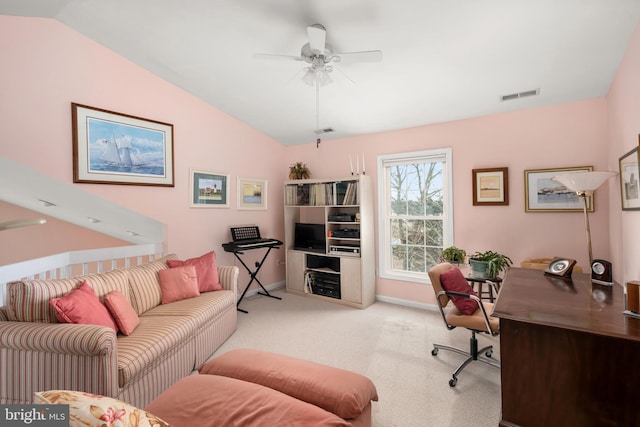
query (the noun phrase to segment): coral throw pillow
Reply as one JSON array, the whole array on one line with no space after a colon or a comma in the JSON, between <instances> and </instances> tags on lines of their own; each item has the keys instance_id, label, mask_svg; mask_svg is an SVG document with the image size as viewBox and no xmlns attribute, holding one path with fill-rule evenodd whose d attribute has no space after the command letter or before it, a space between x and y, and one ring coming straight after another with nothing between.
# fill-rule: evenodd
<instances>
[{"instance_id":1,"label":"coral throw pillow","mask_svg":"<svg viewBox=\"0 0 640 427\"><path fill-rule=\"evenodd\" d=\"M212 251L199 257L185 260L167 260L166 263L170 268L180 267L188 265L194 266L196 269L198 281L198 287L200 292L214 291L223 289L219 282L219 276L216 263L216 256L214 251Z\"/></svg>"},{"instance_id":2,"label":"coral throw pillow","mask_svg":"<svg viewBox=\"0 0 640 427\"><path fill-rule=\"evenodd\" d=\"M198 284L196 270L195 266L184 266L161 270L158 272L162 296L160 301L164 304L189 298L197 297L200 293L198 288Z\"/></svg>"},{"instance_id":3,"label":"coral throw pillow","mask_svg":"<svg viewBox=\"0 0 640 427\"><path fill-rule=\"evenodd\" d=\"M53 298L49 300L50 305L54 308L56 317L61 323L88 324L111 327L117 333L117 327L113 319L110 315L107 309L101 302L87 282L83 281L81 285L64 296L57 298Z\"/></svg>"},{"instance_id":4,"label":"coral throw pillow","mask_svg":"<svg viewBox=\"0 0 640 427\"><path fill-rule=\"evenodd\" d=\"M113 291L104 296L104 303L106 307L115 321L120 331L125 335L130 335L140 323L140 319L130 303L122 293L118 291Z\"/></svg>"},{"instance_id":5,"label":"coral throw pillow","mask_svg":"<svg viewBox=\"0 0 640 427\"><path fill-rule=\"evenodd\" d=\"M471 287L460 270L455 266L448 271L440 275L440 279L443 289L447 291L451 291L474 295L478 295ZM450 298L456 307L463 313L467 315L473 314L478 307L478 303L474 299L452 296Z\"/></svg>"},{"instance_id":6,"label":"coral throw pillow","mask_svg":"<svg viewBox=\"0 0 640 427\"><path fill-rule=\"evenodd\" d=\"M144 410L110 397L103 396L71 390L51 390L33 393L33 402L37 404L58 404L69 405L69 427L95 427L114 426L149 427L170 427L169 423L154 415Z\"/></svg>"}]
</instances>

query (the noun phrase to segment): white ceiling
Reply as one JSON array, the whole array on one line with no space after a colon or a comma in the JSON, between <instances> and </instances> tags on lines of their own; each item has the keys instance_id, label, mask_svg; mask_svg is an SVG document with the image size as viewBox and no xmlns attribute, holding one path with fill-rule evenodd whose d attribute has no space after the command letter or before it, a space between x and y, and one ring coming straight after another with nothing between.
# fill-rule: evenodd
<instances>
[{"instance_id":1,"label":"white ceiling","mask_svg":"<svg viewBox=\"0 0 640 427\"><path fill-rule=\"evenodd\" d=\"M332 127L335 132L321 136L325 140L422 125L539 106L605 96L640 16L640 0L305 0L0 0L0 14L52 17L286 145L315 143L316 115L315 89L301 82L304 62L254 60L254 52L297 56L307 39L306 27L317 22L327 27L327 41L339 52L380 49L383 53L382 63L339 64L332 74L334 83L320 89L319 127ZM539 96L502 102L500 96L540 88Z\"/></svg>"}]
</instances>

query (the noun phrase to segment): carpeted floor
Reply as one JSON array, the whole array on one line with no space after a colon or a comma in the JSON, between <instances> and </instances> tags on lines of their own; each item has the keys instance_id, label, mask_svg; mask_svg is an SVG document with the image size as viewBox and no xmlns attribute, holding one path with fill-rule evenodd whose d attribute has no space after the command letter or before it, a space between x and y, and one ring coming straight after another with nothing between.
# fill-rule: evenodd
<instances>
[{"instance_id":1,"label":"carpeted floor","mask_svg":"<svg viewBox=\"0 0 640 427\"><path fill-rule=\"evenodd\" d=\"M283 298L282 301L258 295L243 299L241 308L248 310L249 314L239 313L238 330L224 343L214 356L236 348L253 348L280 353L350 370L366 375L375 383L380 399L373 404L373 423L375 427L475 426L497 426L500 418L500 370L478 362L472 363L461 373L456 388L449 387L448 381L463 357L454 353L442 351L435 357L431 355L433 341L468 349L470 333L463 329L447 331L438 312L428 311L379 302L363 310L294 295L279 290L272 293ZM499 337L479 336L480 346L494 344L494 357L499 358Z\"/></svg>"}]
</instances>

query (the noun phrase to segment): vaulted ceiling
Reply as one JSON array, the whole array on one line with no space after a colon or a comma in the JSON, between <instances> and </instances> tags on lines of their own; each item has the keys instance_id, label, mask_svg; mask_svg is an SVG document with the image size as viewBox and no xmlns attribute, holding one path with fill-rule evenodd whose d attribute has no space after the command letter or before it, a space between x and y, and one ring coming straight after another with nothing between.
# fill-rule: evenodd
<instances>
[{"instance_id":1,"label":"vaulted ceiling","mask_svg":"<svg viewBox=\"0 0 640 427\"><path fill-rule=\"evenodd\" d=\"M57 20L286 145L315 143L318 128L330 128L334 131L320 135L324 140L429 124L546 105L605 96L640 17L639 0L386 0L127 0L1 0L0 14L48 17ZM254 53L300 56L301 47L308 42L307 26L321 23L326 29L326 40L336 52L381 50L382 62L334 62L331 83L317 91L300 80L309 64L303 61L255 59ZM539 91L537 95L502 101L501 96Z\"/></svg>"}]
</instances>

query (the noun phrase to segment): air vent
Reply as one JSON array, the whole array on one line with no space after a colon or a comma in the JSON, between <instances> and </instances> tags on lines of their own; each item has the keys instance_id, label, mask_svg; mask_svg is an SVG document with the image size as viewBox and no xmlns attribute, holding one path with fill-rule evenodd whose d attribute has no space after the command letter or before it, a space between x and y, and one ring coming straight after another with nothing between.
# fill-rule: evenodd
<instances>
[{"instance_id":1,"label":"air vent","mask_svg":"<svg viewBox=\"0 0 640 427\"><path fill-rule=\"evenodd\" d=\"M513 100L526 97L535 96L539 94L540 90L541 89L532 89L534 90L530 90L512 94L504 95L500 97L500 100L503 101Z\"/></svg>"},{"instance_id":2,"label":"air vent","mask_svg":"<svg viewBox=\"0 0 640 427\"><path fill-rule=\"evenodd\" d=\"M314 132L317 134L324 134L329 133L334 131L333 128L326 128L322 129L316 129Z\"/></svg>"}]
</instances>

